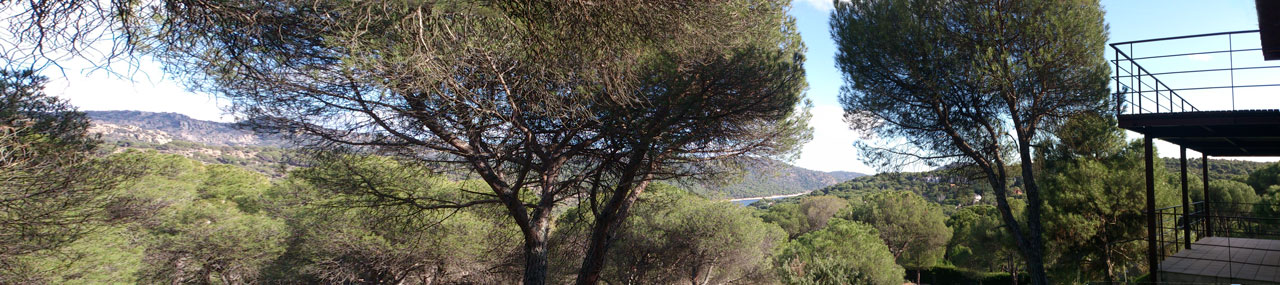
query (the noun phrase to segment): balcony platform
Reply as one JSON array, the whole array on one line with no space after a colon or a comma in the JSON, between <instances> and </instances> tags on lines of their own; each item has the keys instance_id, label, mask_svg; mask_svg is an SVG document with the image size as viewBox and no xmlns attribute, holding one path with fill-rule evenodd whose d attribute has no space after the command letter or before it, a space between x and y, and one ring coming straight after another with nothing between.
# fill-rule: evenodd
<instances>
[{"instance_id":1,"label":"balcony platform","mask_svg":"<svg viewBox=\"0 0 1280 285\"><path fill-rule=\"evenodd\" d=\"M1194 243L1190 249L1184 249L1165 259L1160 263L1161 282L1177 284L1280 284L1280 240L1274 240L1239 238L1205 237Z\"/></svg>"},{"instance_id":2,"label":"balcony platform","mask_svg":"<svg viewBox=\"0 0 1280 285\"><path fill-rule=\"evenodd\" d=\"M1256 110L1206 111L1133 114L1121 114L1117 116L1118 126L1125 129L1170 142L1212 156L1280 156L1280 109Z\"/></svg>"}]
</instances>

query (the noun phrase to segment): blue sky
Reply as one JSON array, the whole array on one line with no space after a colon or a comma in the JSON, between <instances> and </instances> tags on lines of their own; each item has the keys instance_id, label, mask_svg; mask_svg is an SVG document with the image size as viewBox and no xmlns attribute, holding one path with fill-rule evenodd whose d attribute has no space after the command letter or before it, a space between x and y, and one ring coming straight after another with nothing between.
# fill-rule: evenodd
<instances>
[{"instance_id":1,"label":"blue sky","mask_svg":"<svg viewBox=\"0 0 1280 285\"><path fill-rule=\"evenodd\" d=\"M806 168L827 171L841 170L874 173L873 169L861 163L853 144L860 136L847 128L841 118L842 111L837 102L841 76L833 64L834 46L829 34L828 17L832 4L827 0L795 0L791 14L795 17L802 36L808 48L806 72L809 83L808 97L814 102L813 119L810 123L815 129L814 139L803 148L801 157L793 163ZM48 86L48 93L64 97L84 110L135 110L182 113L198 119L226 121L232 117L222 115L218 107L222 102L207 95L190 93L167 77L153 65L144 65L139 75L132 82L113 77L100 72L84 74L71 63L65 71L66 77L56 71L45 71L52 81ZM1110 31L1110 42L1115 42L1164 37L1229 31L1258 29L1253 0L1177 1L1102 1ZM1177 153L1172 145L1162 143L1159 147L1167 156ZM1221 58L1189 58L1201 62L1220 62ZM1211 103L1216 100L1200 98L1201 102ZM1211 95L1196 95L1204 98Z\"/></svg>"}]
</instances>

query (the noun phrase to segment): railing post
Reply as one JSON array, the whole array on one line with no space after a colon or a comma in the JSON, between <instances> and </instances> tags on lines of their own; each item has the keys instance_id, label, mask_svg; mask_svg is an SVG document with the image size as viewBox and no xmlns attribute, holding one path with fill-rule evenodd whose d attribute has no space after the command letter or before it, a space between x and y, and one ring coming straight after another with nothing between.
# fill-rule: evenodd
<instances>
[{"instance_id":1,"label":"railing post","mask_svg":"<svg viewBox=\"0 0 1280 285\"><path fill-rule=\"evenodd\" d=\"M1180 152L1181 187L1182 201L1182 224L1184 232L1184 249L1191 249L1191 241L1190 210L1187 180L1188 180L1187 168L1186 147L1181 147Z\"/></svg>"},{"instance_id":2,"label":"railing post","mask_svg":"<svg viewBox=\"0 0 1280 285\"><path fill-rule=\"evenodd\" d=\"M1115 66L1115 83L1116 104L1117 116L1123 113L1123 98L1124 94L1121 93L1120 69L1119 64L1120 58L1119 54L1120 52L1116 47L1112 46L1114 52Z\"/></svg>"},{"instance_id":3,"label":"railing post","mask_svg":"<svg viewBox=\"0 0 1280 285\"><path fill-rule=\"evenodd\" d=\"M1205 234L1208 238L1214 236L1213 229L1213 224L1212 222L1213 216L1211 212L1211 205L1209 191L1209 181L1210 179L1208 169L1208 162L1207 154L1202 153L1202 180L1203 186L1202 190L1204 207L1205 225L1206 229Z\"/></svg>"},{"instance_id":4,"label":"railing post","mask_svg":"<svg viewBox=\"0 0 1280 285\"><path fill-rule=\"evenodd\" d=\"M1157 254L1157 242L1161 242L1157 239L1157 226L1155 212L1155 199L1154 160L1153 141L1151 136L1144 135L1145 171L1146 193L1146 213L1148 229L1148 260L1149 276L1151 281L1156 284L1160 283L1159 276L1159 262Z\"/></svg>"}]
</instances>

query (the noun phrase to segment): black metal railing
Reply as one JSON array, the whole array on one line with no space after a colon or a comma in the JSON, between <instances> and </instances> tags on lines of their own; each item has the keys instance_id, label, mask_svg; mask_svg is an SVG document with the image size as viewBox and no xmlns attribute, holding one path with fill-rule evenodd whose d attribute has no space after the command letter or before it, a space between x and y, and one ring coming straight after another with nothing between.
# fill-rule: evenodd
<instances>
[{"instance_id":1,"label":"black metal railing","mask_svg":"<svg viewBox=\"0 0 1280 285\"><path fill-rule=\"evenodd\" d=\"M1191 204L1189 213L1181 205L1156 209L1158 233L1156 242L1161 261L1187 248L1202 247L1213 247L1226 250L1228 266L1263 265L1244 258L1233 258L1228 256L1237 249L1268 250L1249 247L1241 244L1232 244L1231 238L1218 243L1196 243L1201 239L1208 237L1242 238L1280 240L1280 211L1276 211L1280 205L1253 203L1215 203L1196 202Z\"/></svg>"},{"instance_id":2,"label":"black metal railing","mask_svg":"<svg viewBox=\"0 0 1280 285\"><path fill-rule=\"evenodd\" d=\"M1115 110L1118 114L1138 114L1192 112L1211 110L1263 109L1269 106L1256 106L1254 100L1247 100L1249 108L1238 108L1236 95L1260 96L1255 89L1266 88L1275 88L1267 91L1280 91L1280 84L1269 81L1280 75L1280 63L1267 63L1263 61L1257 30L1183 36L1114 43L1109 45L1114 50L1113 67ZM1187 92L1196 93L1196 105L1191 104ZM1151 48L1141 55L1137 54L1141 49L1135 48Z\"/></svg>"},{"instance_id":3,"label":"black metal railing","mask_svg":"<svg viewBox=\"0 0 1280 285\"><path fill-rule=\"evenodd\" d=\"M1190 211L1180 205L1156 209L1155 213L1157 224L1157 249L1161 260L1176 253L1187 245L1195 242L1198 238L1206 235L1210 220L1209 211L1206 211L1204 202L1195 202L1190 205Z\"/></svg>"}]
</instances>

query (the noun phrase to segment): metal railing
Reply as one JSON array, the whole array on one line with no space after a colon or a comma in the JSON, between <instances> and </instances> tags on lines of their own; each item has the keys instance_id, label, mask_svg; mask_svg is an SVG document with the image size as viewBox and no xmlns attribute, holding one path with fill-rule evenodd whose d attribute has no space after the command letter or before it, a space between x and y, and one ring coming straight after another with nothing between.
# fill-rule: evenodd
<instances>
[{"instance_id":1,"label":"metal railing","mask_svg":"<svg viewBox=\"0 0 1280 285\"><path fill-rule=\"evenodd\" d=\"M1215 92L1219 95L1230 95L1230 107L1205 108L1211 110L1237 110L1236 97L1238 90L1272 87L1280 87L1280 84L1265 82L1250 82L1253 78L1274 77L1267 70L1280 68L1280 64L1256 64L1262 61L1261 46L1254 47L1255 42L1249 40L1251 35L1256 41L1258 30L1249 30L1153 39L1114 43L1109 45L1114 50L1113 67L1114 95L1116 102L1115 111L1119 114L1141 114L1203 111L1204 106L1196 107L1181 93L1192 92L1198 93ZM1134 46L1144 46L1148 44L1157 45L1158 50L1167 53L1137 55ZM1222 102L1227 98L1213 97L1202 97L1196 102L1205 105ZM1186 80L1175 80L1177 88L1169 86L1172 80L1157 78L1157 76L1174 77L1193 76ZM1173 47L1187 47L1204 49L1185 52L1166 52ZM1169 66L1171 70L1148 70L1154 65ZM1211 79L1215 75L1225 80L1218 82ZM1214 56L1225 56L1225 62ZM1184 62L1168 63L1182 58ZM1250 104L1251 109L1261 109ZM1244 45L1237 44L1247 41Z\"/></svg>"},{"instance_id":2,"label":"metal railing","mask_svg":"<svg viewBox=\"0 0 1280 285\"><path fill-rule=\"evenodd\" d=\"M1206 229L1212 228L1213 217L1206 208L1206 203L1202 201L1192 203L1189 211L1180 205L1156 209L1155 214L1157 218L1157 247L1161 260L1173 255L1196 241L1200 237L1205 237L1212 233Z\"/></svg>"},{"instance_id":3,"label":"metal railing","mask_svg":"<svg viewBox=\"0 0 1280 285\"><path fill-rule=\"evenodd\" d=\"M1270 265L1259 263L1254 258L1243 256L1230 256L1242 249L1271 251L1275 249L1253 248L1243 244L1233 244L1231 239L1220 240L1216 243L1197 243L1200 239L1211 237L1242 238L1280 240L1280 210L1280 205L1253 203L1223 203L1219 202L1207 203L1202 201L1190 204L1190 211L1186 211L1181 205L1157 209L1155 213L1158 223L1157 246L1161 261L1189 248L1215 248L1219 250L1225 249L1225 260L1221 256L1209 257L1179 256L1184 259L1209 259L1227 263L1227 267L1257 266Z\"/></svg>"}]
</instances>

